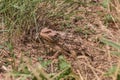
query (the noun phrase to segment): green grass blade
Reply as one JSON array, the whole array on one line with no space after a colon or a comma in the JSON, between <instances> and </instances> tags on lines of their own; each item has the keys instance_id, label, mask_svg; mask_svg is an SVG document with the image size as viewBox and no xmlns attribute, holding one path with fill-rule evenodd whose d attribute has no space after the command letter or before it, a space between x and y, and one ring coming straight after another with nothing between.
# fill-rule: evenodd
<instances>
[{"instance_id":1,"label":"green grass blade","mask_svg":"<svg viewBox=\"0 0 120 80\"><path fill-rule=\"evenodd\" d=\"M120 57L120 52L116 51L112 51L111 54L115 55Z\"/></svg>"},{"instance_id":2,"label":"green grass blade","mask_svg":"<svg viewBox=\"0 0 120 80\"><path fill-rule=\"evenodd\" d=\"M120 45L119 44L107 39L103 38L101 38L100 41L104 43L117 49L120 49Z\"/></svg>"},{"instance_id":3,"label":"green grass blade","mask_svg":"<svg viewBox=\"0 0 120 80\"><path fill-rule=\"evenodd\" d=\"M5 47L0 45L0 49L4 48Z\"/></svg>"},{"instance_id":4,"label":"green grass blade","mask_svg":"<svg viewBox=\"0 0 120 80\"><path fill-rule=\"evenodd\" d=\"M108 8L108 6L110 2L110 0L103 0L102 3L101 3L104 8Z\"/></svg>"},{"instance_id":5,"label":"green grass blade","mask_svg":"<svg viewBox=\"0 0 120 80\"><path fill-rule=\"evenodd\" d=\"M0 33L7 32L10 30L0 30Z\"/></svg>"}]
</instances>

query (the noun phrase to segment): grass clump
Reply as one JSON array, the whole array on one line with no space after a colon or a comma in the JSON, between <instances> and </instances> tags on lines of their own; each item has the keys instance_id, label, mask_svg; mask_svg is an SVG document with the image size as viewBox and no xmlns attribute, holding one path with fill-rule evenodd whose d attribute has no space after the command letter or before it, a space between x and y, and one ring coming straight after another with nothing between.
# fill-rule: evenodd
<instances>
[{"instance_id":1,"label":"grass clump","mask_svg":"<svg viewBox=\"0 0 120 80\"><path fill-rule=\"evenodd\" d=\"M6 26L6 30L7 29L9 33L9 37L12 37L13 34L11 33L15 33L14 34L16 33L14 32L19 33L30 28L31 26L35 26L36 18L35 12L37 7L38 2L41 2L38 0L18 0L20 1L16 0L1 0L0 3L0 14L3 16L1 16L3 20L3 22Z\"/></svg>"},{"instance_id":2,"label":"grass clump","mask_svg":"<svg viewBox=\"0 0 120 80\"><path fill-rule=\"evenodd\" d=\"M114 66L111 68L109 70L105 75L110 76L112 75L113 76L113 80L117 80L115 79L119 80L120 74L120 63L119 65L120 61L117 65L118 66ZM119 53L120 48L120 45L119 44L104 38L101 38L100 41L106 44L115 48L116 49L118 49L118 51L114 52L111 53L120 57L120 51Z\"/></svg>"}]
</instances>

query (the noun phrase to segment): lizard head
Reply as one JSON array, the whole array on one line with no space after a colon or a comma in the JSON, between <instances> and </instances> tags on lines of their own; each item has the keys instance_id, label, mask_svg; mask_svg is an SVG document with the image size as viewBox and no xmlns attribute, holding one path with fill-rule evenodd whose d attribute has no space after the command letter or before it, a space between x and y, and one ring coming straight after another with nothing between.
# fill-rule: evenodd
<instances>
[{"instance_id":1,"label":"lizard head","mask_svg":"<svg viewBox=\"0 0 120 80\"><path fill-rule=\"evenodd\" d=\"M58 32L51 29L45 28L43 28L40 33L40 35L43 39L48 41L49 42L54 42L58 40L58 35L60 34L56 33Z\"/></svg>"}]
</instances>

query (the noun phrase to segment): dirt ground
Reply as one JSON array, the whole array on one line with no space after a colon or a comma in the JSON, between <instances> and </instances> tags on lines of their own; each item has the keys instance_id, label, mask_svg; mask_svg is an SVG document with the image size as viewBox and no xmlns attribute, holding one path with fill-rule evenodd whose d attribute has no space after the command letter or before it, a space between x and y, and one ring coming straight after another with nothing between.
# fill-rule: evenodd
<instances>
[{"instance_id":1,"label":"dirt ground","mask_svg":"<svg viewBox=\"0 0 120 80\"><path fill-rule=\"evenodd\" d=\"M61 51L59 53L64 56L67 61L71 64L73 72L80 77L80 80L113 80L114 76L105 76L106 72L113 66L119 64L119 59L120 58L115 55L111 55L111 51L115 51L117 50L101 42L100 39L103 37L107 38L115 42L119 42L120 40L119 33L120 35L120 28L115 26L117 25L116 24L120 25L120 24L112 22L113 21L109 22L107 28L104 24L104 17L107 13L108 14L107 10L102 7L98 5L88 5L90 6L76 8L77 10L81 9L84 11L77 12L71 18L69 21L70 26L68 25L66 20L65 22L63 17L51 18L45 18L43 22L38 17L39 29L39 30L36 34L34 27L29 30L30 31L25 31L19 38L15 36L12 40L14 46L9 45L9 50L7 49L8 45L4 48L0 48L0 80L12 80L12 77L11 79L7 79L5 75L7 71L11 71L13 66L14 67L18 68L20 64L21 56L25 56L31 58L32 62L33 65L39 62L37 58L42 58L45 60L50 60L54 61L50 64L55 64L57 61L59 55L56 56L54 55L57 51ZM44 29L45 28L49 29L54 32L58 32L65 33L64 35L66 36L65 39L58 37L59 40L55 42L52 38L56 37L53 32L50 36L46 31L47 37L43 38L40 34L42 29ZM6 42L7 44L6 33L0 33L0 37L1 41L0 40L0 45L5 45L2 43ZM55 68L57 68L53 65L47 69L44 70L49 73L56 72ZM77 53L74 58L70 56L74 56L75 55L71 53L73 49L73 52ZM64 44L65 44L65 49L64 46L60 46ZM78 40L75 42L74 44L74 40ZM55 56L56 57L54 59L53 56ZM86 53L88 54L86 56L85 52ZM56 44L58 48L56 48ZM11 53L11 52L15 54L11 54ZM13 56L15 57L13 60ZM72 47L72 48L69 47L73 46ZM39 8L38 11L39 13ZM43 39L48 39L46 40Z\"/></svg>"}]
</instances>

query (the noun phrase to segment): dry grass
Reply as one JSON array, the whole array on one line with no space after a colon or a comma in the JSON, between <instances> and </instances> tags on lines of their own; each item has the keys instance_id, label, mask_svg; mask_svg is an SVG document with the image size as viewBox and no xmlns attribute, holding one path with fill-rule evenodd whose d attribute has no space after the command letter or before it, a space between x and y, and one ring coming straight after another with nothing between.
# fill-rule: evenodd
<instances>
[{"instance_id":1,"label":"dry grass","mask_svg":"<svg viewBox=\"0 0 120 80\"><path fill-rule=\"evenodd\" d=\"M104 0L100 1L94 0L88 1L82 0L84 1L74 0L48 0L44 1L40 0L13 0L1 0L0 3L0 60L0 79L9 80L17 80L15 79L24 80L64 80L68 79L73 80L119 80L120 72L119 73L120 67L120 60L119 56L120 50L120 44L119 46L120 38L119 36L120 32L120 0ZM73 33L74 35L81 36L82 40L84 41L83 46L87 49L89 54L92 55L93 59L91 59L86 56L82 55L78 55L75 60L71 59L64 55L64 57L59 56L59 58L52 60L46 58L52 55L55 51L51 52L48 51L53 48L49 46L45 43L44 44L39 35L40 30L45 27L50 28L54 30ZM49 52L49 55L48 53L45 52ZM87 51L82 51L85 52Z\"/></svg>"}]
</instances>

